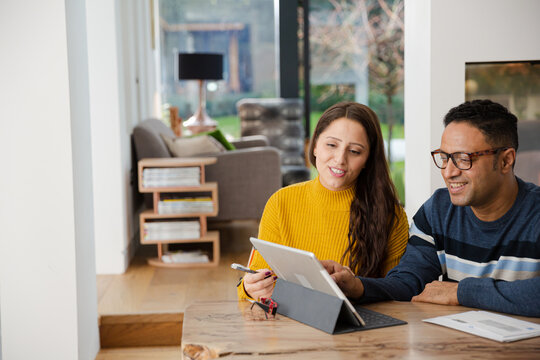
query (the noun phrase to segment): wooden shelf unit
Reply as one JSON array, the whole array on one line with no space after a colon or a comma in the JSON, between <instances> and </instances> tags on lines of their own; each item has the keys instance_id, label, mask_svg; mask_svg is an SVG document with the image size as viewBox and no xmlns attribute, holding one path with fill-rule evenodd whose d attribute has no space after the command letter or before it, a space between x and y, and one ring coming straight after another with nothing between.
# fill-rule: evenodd
<instances>
[{"instance_id":1,"label":"wooden shelf unit","mask_svg":"<svg viewBox=\"0 0 540 360\"><path fill-rule=\"evenodd\" d=\"M206 157L202 158L169 158L143 159L138 162L139 193L152 193L153 197L153 209L143 211L140 215L140 240L141 244L153 244L157 245L158 253L158 257L148 260L149 264L156 266L173 268L190 267L212 267L218 265L220 256L219 235L219 231L208 231L207 226L207 217L216 216L218 213L218 190L217 183L213 182L205 182L205 174L204 170L206 165L213 164L218 160L214 157ZM143 187L143 170L146 168L175 168L178 167L200 167L200 185L194 186L156 187ZM151 240L145 239L144 225L148 222L159 222L160 219L168 220L173 219L198 219L200 226L200 237L191 239ZM174 194L202 193L209 194L213 205L213 211L210 213L186 213L158 214L158 204L161 199L162 194ZM163 246L169 244L176 244L178 243L211 243L212 247L212 257L210 262L206 263L166 263L162 261L163 251Z\"/></svg>"}]
</instances>

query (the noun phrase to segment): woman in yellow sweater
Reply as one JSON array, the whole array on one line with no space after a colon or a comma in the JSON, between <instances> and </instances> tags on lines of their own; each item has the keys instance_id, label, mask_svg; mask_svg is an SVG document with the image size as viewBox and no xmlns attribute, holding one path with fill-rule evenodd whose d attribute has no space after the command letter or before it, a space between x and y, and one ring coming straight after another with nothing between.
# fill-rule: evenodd
<instances>
[{"instance_id":1,"label":"woman in yellow sweater","mask_svg":"<svg viewBox=\"0 0 540 360\"><path fill-rule=\"evenodd\" d=\"M390 179L388 167L384 153L384 145L379 122L375 113L367 106L351 102L344 102L332 106L323 113L315 129L309 151L310 162L315 166L319 174L316 179L282 188L272 195L266 204L260 224L258 238L312 252L320 259L329 259L348 266L358 276L382 277L398 263L405 250L408 239L408 223L406 215L399 203L394 186ZM245 275L243 280L238 286L238 299L271 297L276 278L262 257L256 250L252 250L248 265L259 273Z\"/></svg>"}]
</instances>

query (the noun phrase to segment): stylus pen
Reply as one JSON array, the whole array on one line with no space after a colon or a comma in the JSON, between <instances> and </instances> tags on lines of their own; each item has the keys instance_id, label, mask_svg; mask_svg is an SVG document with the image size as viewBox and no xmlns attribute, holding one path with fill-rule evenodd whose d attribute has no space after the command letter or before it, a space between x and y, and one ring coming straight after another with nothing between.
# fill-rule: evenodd
<instances>
[{"instance_id":1,"label":"stylus pen","mask_svg":"<svg viewBox=\"0 0 540 360\"><path fill-rule=\"evenodd\" d=\"M235 269L236 270L242 271L253 274L257 273L256 271L242 265L241 264L233 263L232 265L231 263L231 268Z\"/></svg>"},{"instance_id":2,"label":"stylus pen","mask_svg":"<svg viewBox=\"0 0 540 360\"><path fill-rule=\"evenodd\" d=\"M232 265L231 263L231 268L235 269L236 270L245 271L243 272L254 274L258 273L258 272L242 265L241 264L233 263ZM266 276L265 279L271 276L272 276L273 272L272 272Z\"/></svg>"}]
</instances>

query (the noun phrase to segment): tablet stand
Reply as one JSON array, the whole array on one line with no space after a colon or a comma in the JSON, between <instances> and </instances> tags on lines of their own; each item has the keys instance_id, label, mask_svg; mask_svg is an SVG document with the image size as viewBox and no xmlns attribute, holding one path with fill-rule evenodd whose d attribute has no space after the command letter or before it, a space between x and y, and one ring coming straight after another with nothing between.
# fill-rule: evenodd
<instances>
[{"instance_id":1,"label":"tablet stand","mask_svg":"<svg viewBox=\"0 0 540 360\"><path fill-rule=\"evenodd\" d=\"M402 324L406 324L406 322L369 310L358 307L354 307L367 324L364 326L359 325L358 321L344 301L338 297L330 295L289 282L278 278L271 298L278 304L277 313L288 317L323 331L330 334L337 334L371 329Z\"/></svg>"}]
</instances>

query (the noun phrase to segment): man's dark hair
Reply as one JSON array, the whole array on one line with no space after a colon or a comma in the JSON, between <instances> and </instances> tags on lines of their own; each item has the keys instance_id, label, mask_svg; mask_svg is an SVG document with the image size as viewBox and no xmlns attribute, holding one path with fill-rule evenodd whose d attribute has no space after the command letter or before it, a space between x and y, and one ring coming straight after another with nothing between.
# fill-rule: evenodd
<instances>
[{"instance_id":1,"label":"man's dark hair","mask_svg":"<svg viewBox=\"0 0 540 360\"><path fill-rule=\"evenodd\" d=\"M469 101L451 109L446 115L444 119L444 127L448 126L451 122L465 122L479 129L484 135L488 143L494 147L512 147L517 151L519 144L517 130L517 117L510 112L507 108L490 100L475 100Z\"/></svg>"}]
</instances>

